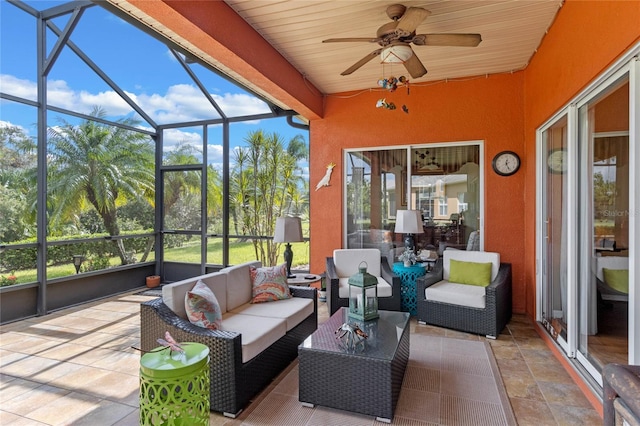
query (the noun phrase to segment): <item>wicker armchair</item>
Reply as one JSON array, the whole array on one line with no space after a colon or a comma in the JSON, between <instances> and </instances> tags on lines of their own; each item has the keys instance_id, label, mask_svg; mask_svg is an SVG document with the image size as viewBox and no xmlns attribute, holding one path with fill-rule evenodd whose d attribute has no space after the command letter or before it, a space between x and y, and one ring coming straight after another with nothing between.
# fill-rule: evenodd
<instances>
[{"instance_id":1,"label":"wicker armchair","mask_svg":"<svg viewBox=\"0 0 640 426\"><path fill-rule=\"evenodd\" d=\"M202 343L210 348L210 410L222 412L227 416L234 417L245 407L254 396L263 389L287 366L297 357L298 345L317 329L317 292L316 288L289 286L293 296L314 299L314 312L268 348L246 363L242 363L241 334L233 331L211 330L194 325L177 315L159 298L141 304L141 344L143 350L148 351L158 346L156 339L168 331L178 342L191 342Z\"/></svg>"},{"instance_id":2,"label":"wicker armchair","mask_svg":"<svg viewBox=\"0 0 640 426\"><path fill-rule=\"evenodd\" d=\"M486 252L445 251L445 258L440 258L432 271L416 280L417 302L417 319L419 323L438 326L486 336L495 339L510 319L512 314L512 278L511 265L507 263L498 263L500 265L491 282L485 289L484 298L484 307L473 307L452 303L448 303L427 299L425 290L429 287L448 279L448 275L444 274L445 270L444 263L449 257L464 258L465 255L481 256Z\"/></svg>"},{"instance_id":3,"label":"wicker armchair","mask_svg":"<svg viewBox=\"0 0 640 426\"><path fill-rule=\"evenodd\" d=\"M330 315L334 314L340 307L349 307L347 280L350 276L357 273L360 262L364 260L367 264L367 272L378 277L378 308L382 310L401 311L401 278L393 273L385 256L382 256L378 249L341 249L334 251L334 257L326 257L327 301ZM340 290L342 287L342 296Z\"/></svg>"}]
</instances>

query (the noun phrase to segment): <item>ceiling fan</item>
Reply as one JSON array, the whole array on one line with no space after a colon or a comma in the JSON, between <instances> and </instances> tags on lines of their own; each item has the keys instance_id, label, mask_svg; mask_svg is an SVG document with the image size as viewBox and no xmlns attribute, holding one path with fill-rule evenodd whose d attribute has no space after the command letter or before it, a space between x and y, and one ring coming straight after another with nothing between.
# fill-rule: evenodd
<instances>
[{"instance_id":1,"label":"ceiling fan","mask_svg":"<svg viewBox=\"0 0 640 426\"><path fill-rule=\"evenodd\" d=\"M340 74L349 75L379 55L385 63L402 62L413 79L419 78L428 72L420 60L413 51L410 45L423 46L449 46L476 47L482 40L480 34L455 33L421 34L415 34L416 28L431 14L428 10L418 7L406 7L400 4L392 4L386 8L387 16L394 21L383 25L378 29L375 38L360 37L352 38L335 38L323 40L323 43L344 42L365 42L376 43L382 47L373 51Z\"/></svg>"}]
</instances>

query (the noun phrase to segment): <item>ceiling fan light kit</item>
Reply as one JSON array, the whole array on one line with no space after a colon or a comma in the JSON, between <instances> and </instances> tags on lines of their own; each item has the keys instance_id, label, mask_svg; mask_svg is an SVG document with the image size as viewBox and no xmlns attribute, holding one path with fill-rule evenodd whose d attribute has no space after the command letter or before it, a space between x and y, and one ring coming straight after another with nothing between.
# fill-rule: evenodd
<instances>
[{"instance_id":1,"label":"ceiling fan light kit","mask_svg":"<svg viewBox=\"0 0 640 426\"><path fill-rule=\"evenodd\" d=\"M386 64L405 63L413 55L413 51L410 46L406 45L393 45L383 49L380 55L381 57L381 62Z\"/></svg>"},{"instance_id":2,"label":"ceiling fan light kit","mask_svg":"<svg viewBox=\"0 0 640 426\"><path fill-rule=\"evenodd\" d=\"M451 33L447 34L416 34L416 29L431 13L422 7L406 7L400 4L392 4L386 8L387 15L392 21L385 24L378 28L375 38L367 37L334 38L323 40L323 43L344 42L358 42L377 43L380 47L361 59L341 73L341 75L349 75L357 70L379 55L383 63L402 63L414 80L425 75L427 71L424 65L412 49L411 44L418 46L445 46L476 47L481 41L480 34Z\"/></svg>"}]
</instances>

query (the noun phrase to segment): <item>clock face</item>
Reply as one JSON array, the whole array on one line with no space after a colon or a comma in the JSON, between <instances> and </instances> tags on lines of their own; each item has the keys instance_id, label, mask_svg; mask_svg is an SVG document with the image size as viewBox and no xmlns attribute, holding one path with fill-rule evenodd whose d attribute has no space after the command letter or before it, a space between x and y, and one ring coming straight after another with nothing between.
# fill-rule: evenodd
<instances>
[{"instance_id":1,"label":"clock face","mask_svg":"<svg viewBox=\"0 0 640 426\"><path fill-rule=\"evenodd\" d=\"M566 150L562 149L555 149L550 151L547 159L547 164L550 172L555 173L562 173L566 172L567 168L567 154Z\"/></svg>"},{"instance_id":2,"label":"clock face","mask_svg":"<svg viewBox=\"0 0 640 426\"><path fill-rule=\"evenodd\" d=\"M494 171L498 174L502 176L508 176L512 175L517 172L520 166L520 158L515 152L509 151L503 151L495 156L492 164Z\"/></svg>"}]
</instances>

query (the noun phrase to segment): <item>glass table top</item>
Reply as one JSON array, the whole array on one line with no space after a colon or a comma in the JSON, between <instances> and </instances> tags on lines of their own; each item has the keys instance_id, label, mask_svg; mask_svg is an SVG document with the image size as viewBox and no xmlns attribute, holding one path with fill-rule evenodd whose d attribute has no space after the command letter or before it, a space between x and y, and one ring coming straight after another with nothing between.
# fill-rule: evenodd
<instances>
[{"instance_id":1,"label":"glass table top","mask_svg":"<svg viewBox=\"0 0 640 426\"><path fill-rule=\"evenodd\" d=\"M367 321L356 320L348 316L348 308L343 307L339 310L327 321L319 326L316 331L301 343L300 347L311 350L351 354L355 356L360 356L385 360L391 360L394 356L403 333L406 327L408 334L409 312L379 311L379 318ZM357 326L369 336L360 341L356 338L357 344L352 347L348 346L346 336L342 338L339 337L341 333L340 328L345 323Z\"/></svg>"}]
</instances>

